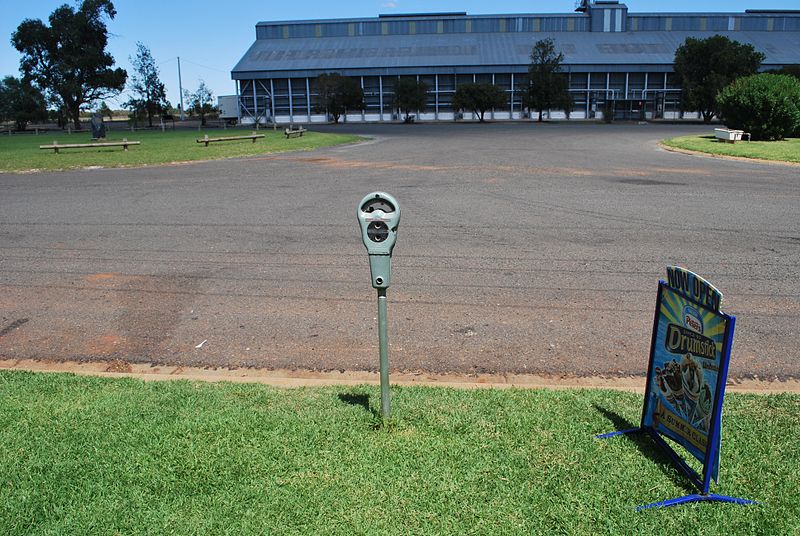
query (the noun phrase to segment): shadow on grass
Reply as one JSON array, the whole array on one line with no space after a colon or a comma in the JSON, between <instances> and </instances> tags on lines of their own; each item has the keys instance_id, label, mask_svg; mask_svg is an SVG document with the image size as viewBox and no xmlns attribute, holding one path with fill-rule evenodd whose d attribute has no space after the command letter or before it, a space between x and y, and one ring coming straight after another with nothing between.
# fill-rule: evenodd
<instances>
[{"instance_id":1,"label":"shadow on grass","mask_svg":"<svg viewBox=\"0 0 800 536\"><path fill-rule=\"evenodd\" d=\"M340 401L350 405L362 407L365 411L371 415L373 422L381 422L381 416L379 410L370 406L369 395L361 393L340 393L338 397Z\"/></svg>"},{"instance_id":2,"label":"shadow on grass","mask_svg":"<svg viewBox=\"0 0 800 536\"><path fill-rule=\"evenodd\" d=\"M661 471L678 487L692 493L696 491L693 485L673 463L669 456L656 445L646 432L626 434L621 437L615 437L604 439L604 441L625 440L632 441L643 455L658 466ZM611 422L614 430L625 430L638 428L638 424L633 423L617 413L597 404L593 404L594 408L604 417Z\"/></svg>"}]
</instances>

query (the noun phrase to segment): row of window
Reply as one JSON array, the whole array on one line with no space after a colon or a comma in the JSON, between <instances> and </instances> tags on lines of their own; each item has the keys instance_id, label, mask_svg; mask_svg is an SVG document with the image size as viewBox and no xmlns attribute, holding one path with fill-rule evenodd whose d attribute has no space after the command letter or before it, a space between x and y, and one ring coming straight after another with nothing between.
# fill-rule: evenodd
<instances>
[{"instance_id":1,"label":"row of window","mask_svg":"<svg viewBox=\"0 0 800 536\"><path fill-rule=\"evenodd\" d=\"M672 92L680 88L673 73L569 73L569 85L577 109L589 102L610 96L616 99L651 99L656 92L666 90ZM240 81L240 97L244 105L252 112L254 100L263 113L265 107L274 108L277 115L293 114L306 114L310 106L311 111L319 110L320 106L313 79L295 78L289 79L257 80ZM507 107L521 110L522 94L521 88L527 85L527 75L519 74L512 75L508 73L497 74L457 75L438 75L438 87L435 75L421 76L417 78L428 86L428 108L432 110L451 111L452 98L458 85L469 82L492 83L502 88L507 93ZM394 86L399 77L393 76L366 76L358 78L363 88L366 111L391 110Z\"/></svg>"},{"instance_id":2,"label":"row of window","mask_svg":"<svg viewBox=\"0 0 800 536\"><path fill-rule=\"evenodd\" d=\"M580 15L555 17L511 17L408 20L279 24L261 24L256 27L257 39L265 39L397 35L475 33L583 32L588 30L588 17ZM635 16L628 16L625 26L629 31L800 31L800 16L679 16L655 15Z\"/></svg>"},{"instance_id":3,"label":"row of window","mask_svg":"<svg viewBox=\"0 0 800 536\"><path fill-rule=\"evenodd\" d=\"M730 16L677 16L656 15L652 16L628 16L627 31L800 31L800 17Z\"/></svg>"},{"instance_id":4,"label":"row of window","mask_svg":"<svg viewBox=\"0 0 800 536\"><path fill-rule=\"evenodd\" d=\"M315 37L343 37L391 35L440 34L467 33L546 32L587 31L587 18L578 16L568 17L511 17L470 19L466 18L389 21L377 21L260 25L256 27L257 39L306 38Z\"/></svg>"}]
</instances>

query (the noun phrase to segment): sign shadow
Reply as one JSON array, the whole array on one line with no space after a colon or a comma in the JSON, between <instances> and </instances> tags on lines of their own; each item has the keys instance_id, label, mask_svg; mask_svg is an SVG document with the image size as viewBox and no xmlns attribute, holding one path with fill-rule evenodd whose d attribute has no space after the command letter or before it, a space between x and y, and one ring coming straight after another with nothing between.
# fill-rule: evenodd
<instances>
[{"instance_id":1,"label":"sign shadow","mask_svg":"<svg viewBox=\"0 0 800 536\"><path fill-rule=\"evenodd\" d=\"M675 470L672 460L645 432L640 434L625 434L626 437L635 444L641 454L658 466L661 471L678 487L689 492L693 490L692 484L679 471ZM626 418L617 413L597 404L593 404L594 409L600 414L611 422L616 430L636 430L638 426Z\"/></svg>"}]
</instances>

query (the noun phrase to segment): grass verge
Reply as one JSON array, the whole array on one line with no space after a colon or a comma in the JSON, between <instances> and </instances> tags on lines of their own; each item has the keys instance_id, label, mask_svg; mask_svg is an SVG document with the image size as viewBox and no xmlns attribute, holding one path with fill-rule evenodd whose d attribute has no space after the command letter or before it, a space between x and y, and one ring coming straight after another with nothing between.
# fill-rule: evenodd
<instances>
[{"instance_id":1,"label":"grass verge","mask_svg":"<svg viewBox=\"0 0 800 536\"><path fill-rule=\"evenodd\" d=\"M763 504L749 507L712 503L634 513L633 506L687 494L687 484L646 438L594 439L594 434L632 425L640 417L640 395L605 391L491 390L462 391L442 388L393 388L393 422L386 428L377 425L378 387L341 387L283 390L260 385L157 382L6 371L0 375L0 534L457 534L797 534L800 529L799 465L800 395L732 395L726 400L721 481L714 491L758 500Z\"/></svg>"},{"instance_id":2,"label":"grass verge","mask_svg":"<svg viewBox=\"0 0 800 536\"><path fill-rule=\"evenodd\" d=\"M790 138L780 141L771 141L737 142L733 144L718 142L713 135L705 135L701 136L693 135L679 137L663 140L663 144L669 147L717 155L787 162L800 163L800 138Z\"/></svg>"},{"instance_id":3,"label":"grass verge","mask_svg":"<svg viewBox=\"0 0 800 536\"><path fill-rule=\"evenodd\" d=\"M121 147L66 149L57 154L52 150L40 150L39 145L49 145L56 139L59 144L91 142L89 133L0 136L0 171L8 172L65 170L96 166L105 167L123 167L252 156L285 151L305 150L357 141L360 137L351 135L308 132L302 137L286 139L281 131L259 130L266 137L253 143L249 140L218 142L207 147L194 141L208 134L210 138L251 134L252 130L235 129L221 130L209 131L183 130L168 131L110 132L106 141L120 141L124 138L143 142L138 146L132 146L126 153Z\"/></svg>"}]
</instances>

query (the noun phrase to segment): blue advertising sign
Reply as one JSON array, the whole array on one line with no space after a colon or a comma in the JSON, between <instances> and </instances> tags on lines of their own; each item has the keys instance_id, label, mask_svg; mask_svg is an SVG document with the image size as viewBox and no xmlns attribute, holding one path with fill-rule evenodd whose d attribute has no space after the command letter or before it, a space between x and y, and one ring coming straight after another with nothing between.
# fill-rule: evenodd
<instances>
[{"instance_id":1,"label":"blue advertising sign","mask_svg":"<svg viewBox=\"0 0 800 536\"><path fill-rule=\"evenodd\" d=\"M683 473L700 489L700 493L643 506L638 509L702 501L718 501L749 504L753 501L708 493L711 480L718 481L719 473L722 406L736 318L721 312L722 295L715 287L694 273L679 267L667 267L667 282L661 281L658 291L641 423L639 428L603 434L597 437L604 438L627 433L646 432L664 450ZM695 472L664 438L674 441L703 464L702 476Z\"/></svg>"},{"instance_id":2,"label":"blue advertising sign","mask_svg":"<svg viewBox=\"0 0 800 536\"><path fill-rule=\"evenodd\" d=\"M671 287L662 284L652 346L642 426L667 437L681 445L703 464L708 453L712 462L711 477L717 482L719 463L719 443L710 446L709 436L717 395L721 368L727 368L728 350L725 346L731 318L688 299Z\"/></svg>"}]
</instances>

